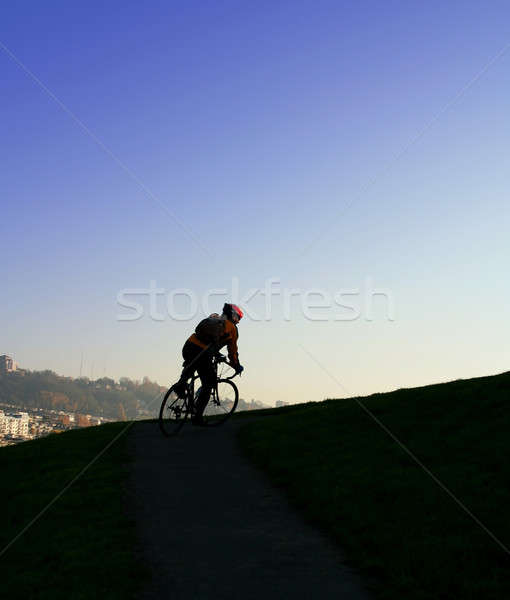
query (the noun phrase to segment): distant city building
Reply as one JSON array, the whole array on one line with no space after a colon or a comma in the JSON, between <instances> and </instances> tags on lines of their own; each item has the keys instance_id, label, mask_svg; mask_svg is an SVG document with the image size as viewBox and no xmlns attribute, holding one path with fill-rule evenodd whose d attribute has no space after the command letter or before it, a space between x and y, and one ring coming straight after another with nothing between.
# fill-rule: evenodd
<instances>
[{"instance_id":1,"label":"distant city building","mask_svg":"<svg viewBox=\"0 0 510 600\"><path fill-rule=\"evenodd\" d=\"M60 414L58 419L60 423L64 426L69 426L71 422L70 417L69 415L65 414Z\"/></svg>"},{"instance_id":2,"label":"distant city building","mask_svg":"<svg viewBox=\"0 0 510 600\"><path fill-rule=\"evenodd\" d=\"M0 433L16 437L27 437L29 434L29 417L28 413L22 412L11 415L6 415L0 410Z\"/></svg>"},{"instance_id":3,"label":"distant city building","mask_svg":"<svg viewBox=\"0 0 510 600\"><path fill-rule=\"evenodd\" d=\"M30 409L26 412L20 412L19 408L4 404L0 412L0 447L16 444L28 440L79 427L87 427L93 425L98 425L112 420L96 416L73 413L51 409L35 408Z\"/></svg>"},{"instance_id":4,"label":"distant city building","mask_svg":"<svg viewBox=\"0 0 510 600\"><path fill-rule=\"evenodd\" d=\"M280 401L281 400L277 401L276 400L275 407L279 407L288 406L289 404L288 402Z\"/></svg>"},{"instance_id":5,"label":"distant city building","mask_svg":"<svg viewBox=\"0 0 510 600\"><path fill-rule=\"evenodd\" d=\"M75 424L79 427L89 427L90 425L90 420L88 416L79 414L75 414Z\"/></svg>"},{"instance_id":6,"label":"distant city building","mask_svg":"<svg viewBox=\"0 0 510 600\"><path fill-rule=\"evenodd\" d=\"M0 372L5 373L16 371L16 364L12 358L13 357L11 357L7 355L1 355L0 358Z\"/></svg>"}]
</instances>

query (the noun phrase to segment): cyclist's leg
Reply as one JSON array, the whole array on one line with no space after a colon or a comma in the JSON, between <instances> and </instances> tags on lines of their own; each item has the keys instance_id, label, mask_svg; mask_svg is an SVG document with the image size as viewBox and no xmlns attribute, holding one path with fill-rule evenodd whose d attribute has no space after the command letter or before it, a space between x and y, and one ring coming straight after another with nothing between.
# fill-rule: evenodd
<instances>
[{"instance_id":1,"label":"cyclist's leg","mask_svg":"<svg viewBox=\"0 0 510 600\"><path fill-rule=\"evenodd\" d=\"M212 352L207 352L197 360L197 369L201 382L201 390L195 404L195 416L196 420L201 420L204 411L210 398L211 392L216 382L216 374L213 363L213 356Z\"/></svg>"},{"instance_id":2,"label":"cyclist's leg","mask_svg":"<svg viewBox=\"0 0 510 600\"><path fill-rule=\"evenodd\" d=\"M201 350L197 345L187 340L182 349L182 355L184 359L183 369L179 381L174 386L175 391L180 397L184 397L186 387L186 383L189 378L192 377L196 369L195 361Z\"/></svg>"}]
</instances>

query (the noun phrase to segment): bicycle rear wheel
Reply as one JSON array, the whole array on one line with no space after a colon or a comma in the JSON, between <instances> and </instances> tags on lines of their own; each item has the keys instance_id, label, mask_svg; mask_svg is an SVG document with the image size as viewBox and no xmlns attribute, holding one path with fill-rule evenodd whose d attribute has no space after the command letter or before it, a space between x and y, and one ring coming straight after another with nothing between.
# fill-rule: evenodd
<instances>
[{"instance_id":1,"label":"bicycle rear wheel","mask_svg":"<svg viewBox=\"0 0 510 600\"><path fill-rule=\"evenodd\" d=\"M166 393L160 408L159 417L159 426L163 434L168 437L177 434L184 424L189 412L187 400L178 397L174 390L174 386L172 386Z\"/></svg>"},{"instance_id":2,"label":"bicycle rear wheel","mask_svg":"<svg viewBox=\"0 0 510 600\"><path fill-rule=\"evenodd\" d=\"M211 396L203 414L204 422L205 426L217 426L223 424L234 412L237 406L239 398L239 394L237 386L231 381L226 379L219 379L217 382L217 387L211 392Z\"/></svg>"}]
</instances>

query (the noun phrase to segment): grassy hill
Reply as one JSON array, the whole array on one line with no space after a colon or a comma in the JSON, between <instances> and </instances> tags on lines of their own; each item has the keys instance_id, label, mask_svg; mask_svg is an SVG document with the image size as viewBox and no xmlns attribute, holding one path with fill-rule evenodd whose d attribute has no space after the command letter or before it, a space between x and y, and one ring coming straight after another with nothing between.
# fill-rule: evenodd
<instances>
[{"instance_id":1,"label":"grassy hill","mask_svg":"<svg viewBox=\"0 0 510 600\"><path fill-rule=\"evenodd\" d=\"M135 538L134 527L125 510L125 486L129 459L124 432L127 423L115 423L97 427L64 433L0 449L0 471L2 475L2 491L0 505L3 526L0 530L0 577L3 598L53 599L128 598L143 574L134 557ZM62 495L58 496L104 448L108 448ZM43 509L56 498L55 502L42 514ZM23 535L19 535L35 519Z\"/></svg>"},{"instance_id":2,"label":"grassy hill","mask_svg":"<svg viewBox=\"0 0 510 600\"><path fill-rule=\"evenodd\" d=\"M249 457L266 470L304 514L344 547L350 562L361 569L382 598L430 599L451 598L496 600L510 597L509 554L359 405L359 401L430 470L451 493L506 547L510 546L510 466L509 462L510 373L382 394L360 399L333 400L257 412L262 418L241 428L240 442ZM125 436L126 422L79 430L0 449L1 490L0 505L4 524L0 531L0 577L6 598L129 598L146 575L135 559L136 532L125 508L125 492L130 458ZM18 534L102 451L101 456L17 539Z\"/></svg>"},{"instance_id":3,"label":"grassy hill","mask_svg":"<svg viewBox=\"0 0 510 600\"><path fill-rule=\"evenodd\" d=\"M333 400L268 411L272 418L263 419L242 429L240 441L247 454L269 473L273 481L284 489L309 518L334 537L346 551L350 561L376 580L376 589L382 598L431 599L445 598L492 599L510 598L510 556L500 543L510 548L510 372L504 374L373 395L362 399ZM458 503L361 407L359 401L458 499ZM491 532L486 531L459 504L459 502Z\"/></svg>"}]
</instances>

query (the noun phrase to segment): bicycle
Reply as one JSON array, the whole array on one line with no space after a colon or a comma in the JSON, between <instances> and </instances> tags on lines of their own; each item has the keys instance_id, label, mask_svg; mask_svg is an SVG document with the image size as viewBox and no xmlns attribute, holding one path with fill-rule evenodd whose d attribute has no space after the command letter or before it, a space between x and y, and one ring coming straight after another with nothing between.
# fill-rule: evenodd
<instances>
[{"instance_id":1,"label":"bicycle","mask_svg":"<svg viewBox=\"0 0 510 600\"><path fill-rule=\"evenodd\" d=\"M216 382L203 414L203 426L218 426L224 423L234 412L238 404L239 394L237 386L231 381L238 373L228 377L223 377L223 367L218 371L219 365L224 364L230 366L225 356L220 353L216 353L213 358L213 364L216 374ZM162 402L159 414L159 425L163 434L168 437L177 434L184 425L189 416L193 416L194 412L195 401L202 388L198 388L195 392L195 381L200 378L196 373L189 377L185 387L184 397L179 397L175 392L176 383L169 388Z\"/></svg>"}]
</instances>

